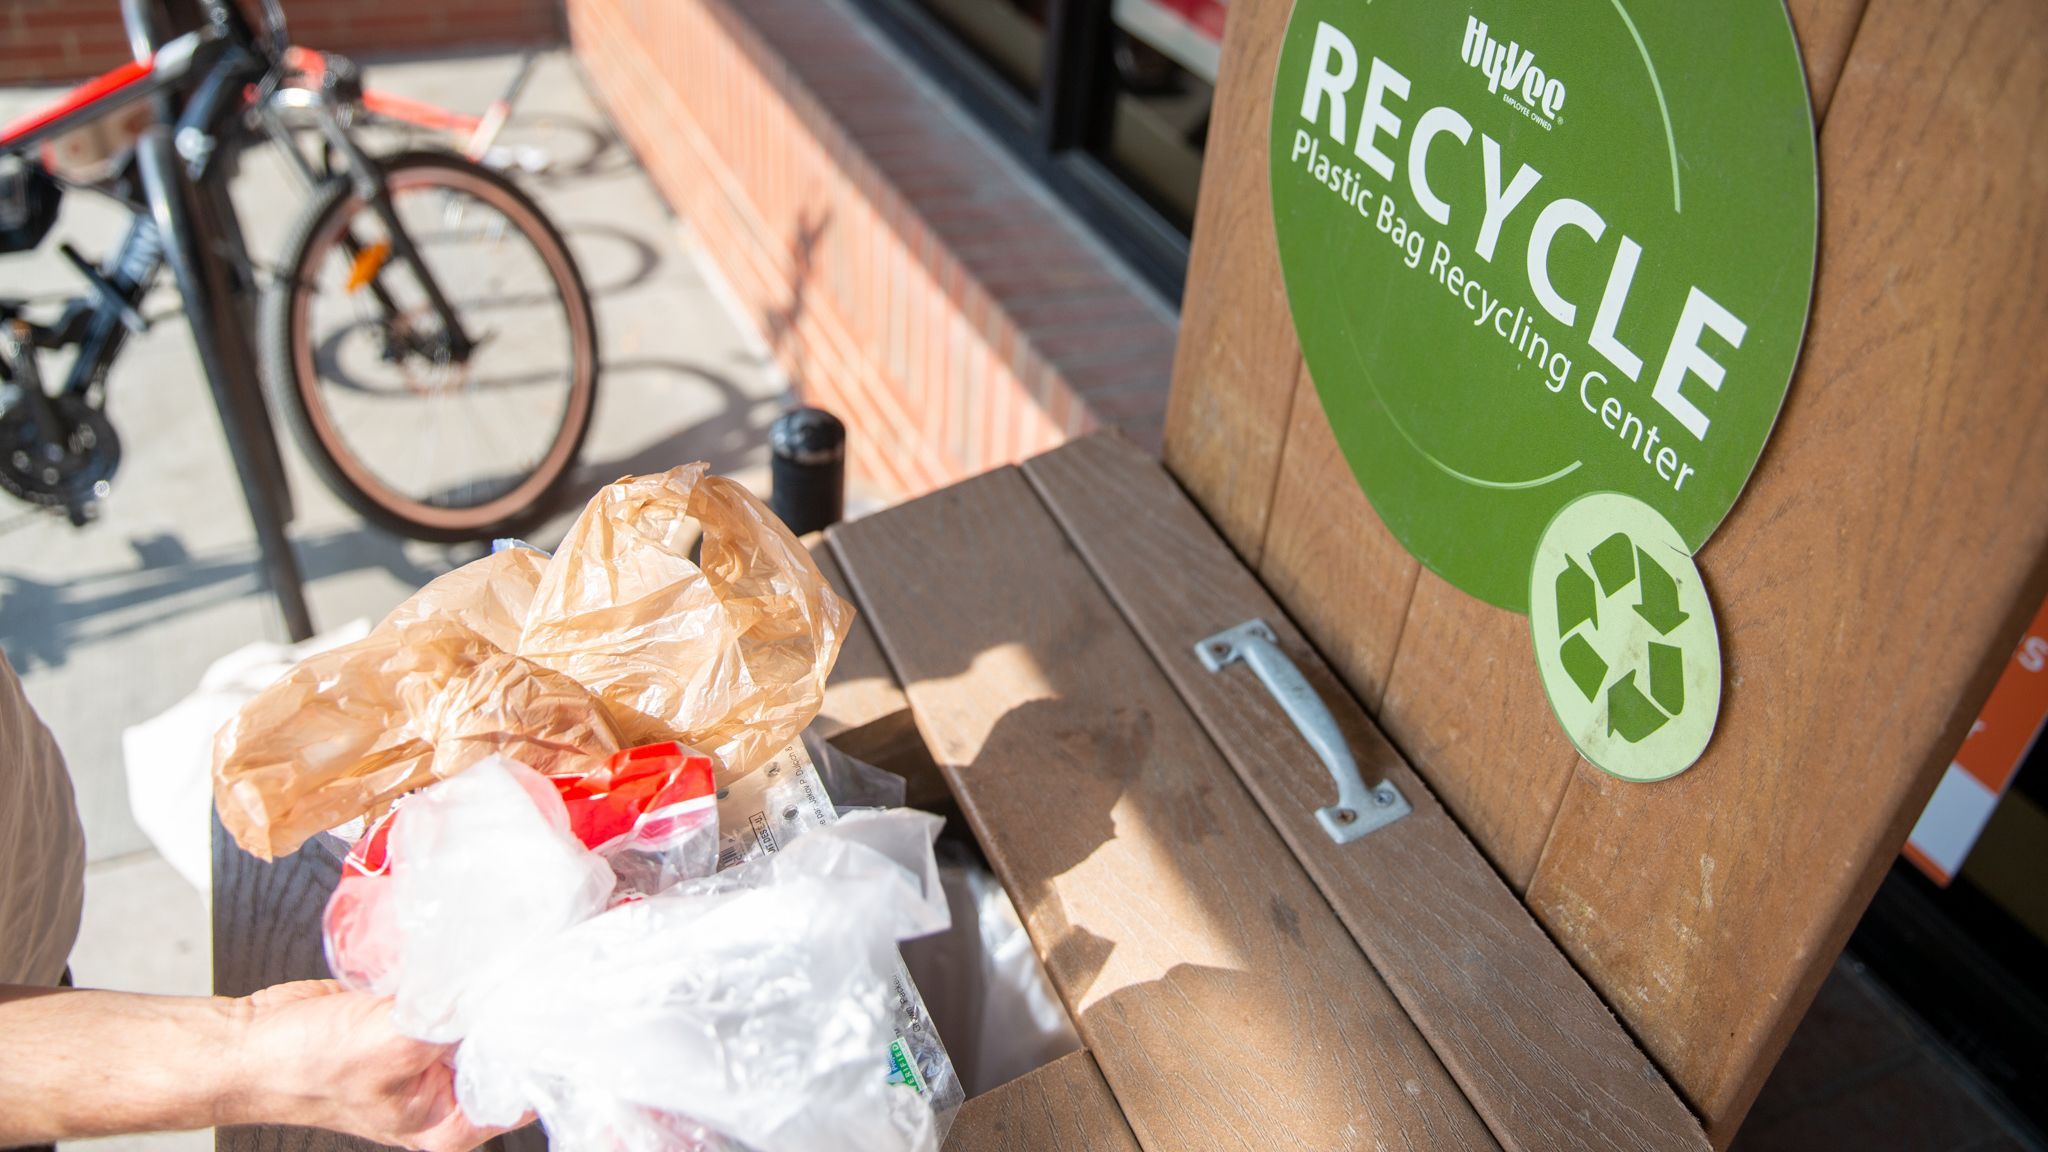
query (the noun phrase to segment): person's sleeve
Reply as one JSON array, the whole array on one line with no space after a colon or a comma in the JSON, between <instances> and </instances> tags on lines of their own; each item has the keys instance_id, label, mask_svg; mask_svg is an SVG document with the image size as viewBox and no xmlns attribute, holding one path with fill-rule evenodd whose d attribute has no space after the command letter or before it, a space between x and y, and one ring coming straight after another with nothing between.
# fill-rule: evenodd
<instances>
[{"instance_id":1,"label":"person's sleeve","mask_svg":"<svg viewBox=\"0 0 2048 1152\"><path fill-rule=\"evenodd\" d=\"M83 834L68 773L53 737L30 705L12 666L0 651L0 984L58 984L80 927L85 858Z\"/></svg>"}]
</instances>

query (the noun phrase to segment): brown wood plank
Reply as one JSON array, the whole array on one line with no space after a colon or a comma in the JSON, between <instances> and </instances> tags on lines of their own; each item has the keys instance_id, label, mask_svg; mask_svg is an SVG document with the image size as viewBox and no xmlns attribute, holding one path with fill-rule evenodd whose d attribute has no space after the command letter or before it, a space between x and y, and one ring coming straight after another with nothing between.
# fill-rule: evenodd
<instances>
[{"instance_id":1,"label":"brown wood plank","mask_svg":"<svg viewBox=\"0 0 2048 1152\"><path fill-rule=\"evenodd\" d=\"M1259 569L1265 583L1378 719L1389 736L1518 892L1527 887L1578 756L1552 717L1528 649L1526 618L1470 598L1421 566L1381 523L1341 453L1313 385L1303 373Z\"/></svg>"},{"instance_id":2,"label":"brown wood plank","mask_svg":"<svg viewBox=\"0 0 2048 1152\"><path fill-rule=\"evenodd\" d=\"M1420 575L1380 718L1388 734L1435 787L1450 809L1518 892L1527 888L1579 757L1553 714L1543 690L1531 646L1527 617L1485 604L1425 569Z\"/></svg>"},{"instance_id":3,"label":"brown wood plank","mask_svg":"<svg viewBox=\"0 0 2048 1152\"><path fill-rule=\"evenodd\" d=\"M1717 1142L1727 1142L1876 886L2021 628L2015 605L2038 605L2048 548L2048 397L2039 368L2048 357L2048 131L2048 6L2016 0L1876 0L1867 11L1822 134L1821 278L1801 370L1749 491L1699 558L1721 625L1725 690L1718 733L1699 765L1669 783L1633 787L1578 768L1528 899L1698 1108Z\"/></svg>"},{"instance_id":4,"label":"brown wood plank","mask_svg":"<svg viewBox=\"0 0 2048 1152\"><path fill-rule=\"evenodd\" d=\"M1381 706L1420 565L1386 529L1359 486L1341 452L1313 385L1305 371L1299 379L1264 549L1257 566L1277 598L1297 608L1299 622L1371 712Z\"/></svg>"},{"instance_id":5,"label":"brown wood plank","mask_svg":"<svg viewBox=\"0 0 2048 1152\"><path fill-rule=\"evenodd\" d=\"M1788 0L1788 10L1802 54L1816 123L1822 123L1866 8L1867 0Z\"/></svg>"},{"instance_id":6,"label":"brown wood plank","mask_svg":"<svg viewBox=\"0 0 2048 1152\"><path fill-rule=\"evenodd\" d=\"M1141 1144L1148 1149L1492 1148L1485 1127L1018 471L1008 467L832 531L831 538L938 760Z\"/></svg>"},{"instance_id":7,"label":"brown wood plank","mask_svg":"<svg viewBox=\"0 0 2048 1152\"><path fill-rule=\"evenodd\" d=\"M945 782L918 732L909 703L874 638L864 614L857 614L827 681L826 692L815 724L819 732L841 751L905 778L907 806L925 808L943 806L951 800ZM822 534L811 534L803 540L829 584L856 603Z\"/></svg>"},{"instance_id":8,"label":"brown wood plank","mask_svg":"<svg viewBox=\"0 0 2048 1152\"><path fill-rule=\"evenodd\" d=\"M825 698L815 723L822 734L835 739L845 733L898 717L909 719L909 704L875 641L864 615L857 614L829 675ZM836 561L821 534L811 534L803 541L828 583L843 596L850 596Z\"/></svg>"},{"instance_id":9,"label":"brown wood plank","mask_svg":"<svg viewBox=\"0 0 2048 1152\"><path fill-rule=\"evenodd\" d=\"M1606 1008L1290 623L1279 607L1160 467L1121 439L1104 434L1029 461L1024 469L1089 564L1431 1044L1504 1148L1529 1150L1706 1148L1700 1126ZM1192 652L1200 639L1253 618L1264 619L1342 724L1368 780L1392 779L1416 808L1413 814L1350 845L1338 846L1321 831L1313 812L1336 795L1327 772L1276 704L1245 668L1210 674Z\"/></svg>"},{"instance_id":10,"label":"brown wood plank","mask_svg":"<svg viewBox=\"0 0 2048 1152\"><path fill-rule=\"evenodd\" d=\"M1227 23L1207 145L1213 162L1204 165L1166 422L1165 456L1241 555L1256 561L1261 549L1301 356L1281 280L1266 163L1271 85L1292 0L1234 0Z\"/></svg>"},{"instance_id":11,"label":"brown wood plank","mask_svg":"<svg viewBox=\"0 0 2048 1152\"><path fill-rule=\"evenodd\" d=\"M946 1152L1138 1152L1139 1146L1092 1056L1084 1050L1074 1052L1011 1082L967 1101L959 1112L943 1146Z\"/></svg>"}]
</instances>

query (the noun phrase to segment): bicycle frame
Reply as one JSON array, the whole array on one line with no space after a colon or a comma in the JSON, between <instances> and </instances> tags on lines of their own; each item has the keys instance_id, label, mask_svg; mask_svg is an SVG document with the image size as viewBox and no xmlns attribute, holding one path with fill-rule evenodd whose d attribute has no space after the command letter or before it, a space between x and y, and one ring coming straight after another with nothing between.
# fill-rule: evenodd
<instances>
[{"instance_id":1,"label":"bicycle frame","mask_svg":"<svg viewBox=\"0 0 2048 1152\"><path fill-rule=\"evenodd\" d=\"M276 42L268 53L230 2L203 0L208 23L151 49L135 7L124 3L140 58L75 88L54 104L0 128L0 152L29 153L48 140L145 98L160 97L177 111L171 132L190 179L203 190L219 188L216 220L225 234L212 239L228 248L239 279L235 286L245 320L253 320L255 288L238 222L223 189L238 150L249 141L240 119L253 109L267 136L284 150L309 189L321 179L294 146L286 115L305 112L344 163L356 191L386 230L393 258L413 276L442 329L451 361L465 362L475 346L392 207L378 164L357 146L346 127L352 109L363 104L364 94L354 67L341 57L321 57L314 86L289 85L290 66L306 58L286 46L278 25ZM75 318L60 330L80 347L62 391L81 396L103 381L133 324L128 323L162 267L163 245L148 215L139 213L113 256L96 270L81 266L99 301L78 330ZM369 285L374 300L389 318L400 312L378 269ZM361 249L350 236L347 249L353 258Z\"/></svg>"},{"instance_id":2,"label":"bicycle frame","mask_svg":"<svg viewBox=\"0 0 2048 1152\"><path fill-rule=\"evenodd\" d=\"M193 59L206 38L198 31L178 37L144 59L121 65L73 89L55 104L22 117L0 129L0 151L26 151L47 140L129 104L175 86L190 73Z\"/></svg>"},{"instance_id":3,"label":"bicycle frame","mask_svg":"<svg viewBox=\"0 0 2048 1152\"><path fill-rule=\"evenodd\" d=\"M140 60L115 69L73 90L53 105L0 129L0 151L27 153L49 139L143 99L190 90L175 123L174 138L207 142L200 160L213 161L211 141L220 139L239 108L244 84L262 76L267 66L259 56L203 29L182 34ZM83 317L82 333L75 313L60 325L59 335L75 338L80 347L62 391L79 396L101 383L131 330L123 317L139 306L163 265L163 245L154 223L138 202L127 202L137 213L113 256L98 268L92 284L100 304Z\"/></svg>"},{"instance_id":4,"label":"bicycle frame","mask_svg":"<svg viewBox=\"0 0 2048 1152\"><path fill-rule=\"evenodd\" d=\"M475 346L417 251L409 233L402 226L391 203L382 172L373 159L363 152L347 131L343 110L361 106L363 91L353 66L340 57L325 57L318 88L280 86L259 108L270 137L284 148L309 188L319 181L310 164L292 144L284 113L293 110L310 113L318 130L343 163L357 195L377 215L387 234L393 255L410 270L443 327L451 361L465 362ZM390 317L399 310L382 283L382 268L368 282L374 298ZM358 258L360 247L351 234L343 242L352 260Z\"/></svg>"},{"instance_id":5,"label":"bicycle frame","mask_svg":"<svg viewBox=\"0 0 2048 1152\"><path fill-rule=\"evenodd\" d=\"M131 170L108 192L136 213L115 255L95 270L66 246L62 249L91 287L93 296L71 302L58 328L38 328L7 309L0 377L12 381L45 442L54 442L55 400L45 392L35 365L36 348L76 343L80 347L62 391L91 406L128 334L143 327L138 307L157 275L168 265L176 279L250 511L270 584L292 638L306 639L313 631L298 567L285 529L292 516L289 486L248 341L255 327L257 285L227 184L240 149L252 141L249 113L304 166L277 109L305 108L348 165L348 175L384 225L395 257L410 270L442 322L447 356L465 360L474 347L391 207L382 172L346 133L347 99L361 100L353 69L335 57L317 90L290 88L281 9L265 0L273 37L266 46L231 0L172 0L164 6L193 26L158 45L146 0L121 0L137 59L74 90L52 106L0 129L0 153L27 153L59 134L142 100L155 97L160 120L137 141ZM395 318L398 308L381 282L374 297ZM74 523L84 523L87 506L74 496L68 506Z\"/></svg>"}]
</instances>

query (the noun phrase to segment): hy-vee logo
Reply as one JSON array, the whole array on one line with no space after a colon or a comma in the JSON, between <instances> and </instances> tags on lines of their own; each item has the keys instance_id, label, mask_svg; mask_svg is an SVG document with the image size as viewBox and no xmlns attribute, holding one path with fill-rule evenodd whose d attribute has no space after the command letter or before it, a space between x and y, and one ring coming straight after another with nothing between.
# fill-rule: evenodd
<instances>
[{"instance_id":1,"label":"hy-vee logo","mask_svg":"<svg viewBox=\"0 0 2048 1152\"><path fill-rule=\"evenodd\" d=\"M1511 98L1519 94L1521 108L1548 123L1554 123L1566 99L1566 86L1561 79L1549 75L1535 63L1536 53L1512 41L1504 46L1490 36L1488 24L1469 14L1461 51L1465 62L1481 71L1487 78L1489 92L1497 93L1506 88Z\"/></svg>"}]
</instances>

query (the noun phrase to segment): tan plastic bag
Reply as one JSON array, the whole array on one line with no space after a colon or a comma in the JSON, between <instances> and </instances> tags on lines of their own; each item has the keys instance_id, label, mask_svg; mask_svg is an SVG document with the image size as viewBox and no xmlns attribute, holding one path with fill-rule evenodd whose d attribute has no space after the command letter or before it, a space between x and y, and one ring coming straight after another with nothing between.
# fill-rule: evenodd
<instances>
[{"instance_id":1,"label":"tan plastic bag","mask_svg":"<svg viewBox=\"0 0 2048 1152\"><path fill-rule=\"evenodd\" d=\"M610 484L591 501L551 559L526 549L508 549L431 581L361 641L310 658L247 704L214 741L215 800L224 825L244 848L265 860L293 851L308 838L498 752L547 772L640 744L674 739L716 758L726 779L751 771L796 738L820 707L825 681L854 614L787 529L749 491L697 464ZM688 560L692 520L702 526L701 566Z\"/></svg>"}]
</instances>

